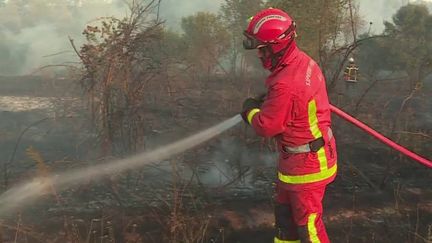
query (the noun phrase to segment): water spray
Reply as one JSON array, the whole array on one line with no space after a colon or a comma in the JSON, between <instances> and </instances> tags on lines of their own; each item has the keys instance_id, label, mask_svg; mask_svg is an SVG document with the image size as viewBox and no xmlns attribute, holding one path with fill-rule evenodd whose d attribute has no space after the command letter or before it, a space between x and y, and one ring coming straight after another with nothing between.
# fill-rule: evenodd
<instances>
[{"instance_id":1,"label":"water spray","mask_svg":"<svg viewBox=\"0 0 432 243\"><path fill-rule=\"evenodd\" d=\"M16 208L21 207L35 200L46 193L49 189L51 184L60 190L64 189L70 186L79 184L89 178L96 179L108 174L124 172L124 171L138 168L151 163L166 159L192 148L205 142L240 123L242 119L240 115L237 115L205 130L175 142L158 148L152 151L141 153L125 159L113 161L105 164L101 164L85 168L77 169L71 171L48 177L40 177L13 188L7 191L0 196L0 216Z\"/></svg>"}]
</instances>

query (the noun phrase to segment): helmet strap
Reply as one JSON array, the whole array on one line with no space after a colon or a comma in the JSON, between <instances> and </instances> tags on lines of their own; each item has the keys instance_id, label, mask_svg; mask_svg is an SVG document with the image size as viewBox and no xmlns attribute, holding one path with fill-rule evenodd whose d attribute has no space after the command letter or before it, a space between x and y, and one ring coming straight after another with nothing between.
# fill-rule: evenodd
<instances>
[{"instance_id":1,"label":"helmet strap","mask_svg":"<svg viewBox=\"0 0 432 243\"><path fill-rule=\"evenodd\" d=\"M272 70L274 70L278 64L280 59L283 55L282 52L285 52L283 51L280 52L276 54L273 54L273 51L271 55Z\"/></svg>"},{"instance_id":2,"label":"helmet strap","mask_svg":"<svg viewBox=\"0 0 432 243\"><path fill-rule=\"evenodd\" d=\"M272 70L274 70L276 68L279 63L281 59L284 55L290 46L291 46L294 39L293 37L286 46L282 50L277 53L273 53L273 49L271 48L269 48L271 52L271 57L270 55L272 66Z\"/></svg>"}]
</instances>

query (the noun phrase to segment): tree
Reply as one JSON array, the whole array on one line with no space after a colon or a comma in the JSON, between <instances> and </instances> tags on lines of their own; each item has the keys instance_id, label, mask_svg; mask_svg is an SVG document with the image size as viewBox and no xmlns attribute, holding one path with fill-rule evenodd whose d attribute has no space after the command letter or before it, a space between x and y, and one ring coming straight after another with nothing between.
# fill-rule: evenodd
<instances>
[{"instance_id":1,"label":"tree","mask_svg":"<svg viewBox=\"0 0 432 243\"><path fill-rule=\"evenodd\" d=\"M358 39L358 30L364 25L359 13L359 6L355 4L353 0L314 0L308 1L294 0L290 1L284 0L270 0L267 6L274 6L285 10L293 17L297 24L297 29L298 35L297 42L300 47L317 61L322 69L327 81L327 87L330 93L334 91L340 78L348 58L352 55L363 40Z\"/></svg>"},{"instance_id":2,"label":"tree","mask_svg":"<svg viewBox=\"0 0 432 243\"><path fill-rule=\"evenodd\" d=\"M155 4L155 0L149 0L146 4L134 2L130 7L130 13L128 17L123 19L112 18L102 18L99 24L88 26L83 33L87 41L79 51L74 47L83 65L83 75L80 83L88 99L93 122L102 144L103 155L124 155L136 151L143 143L145 128L144 106L148 93L146 93L147 84L156 78L160 69L160 61L154 53L157 45L162 35L162 29L160 23L153 20L151 14Z\"/></svg>"},{"instance_id":3,"label":"tree","mask_svg":"<svg viewBox=\"0 0 432 243\"><path fill-rule=\"evenodd\" d=\"M426 5L420 4L409 4L400 8L392 19L394 23L385 22L385 33L390 37L384 42L386 50L390 50L386 60L394 70L405 70L409 78L407 88L403 87L404 92L408 91L403 100L395 102L399 107L396 115L392 113L393 121L391 128L391 134L394 135L398 129L406 130L419 129L414 126L415 122L412 118L412 114L407 110L411 107L417 107L410 110L420 110L428 106L428 101L419 102L416 104L416 100L421 94L420 89L426 76L432 73L432 17Z\"/></svg>"},{"instance_id":4,"label":"tree","mask_svg":"<svg viewBox=\"0 0 432 243\"><path fill-rule=\"evenodd\" d=\"M250 54L252 52L245 52L242 45L242 41L244 37L243 33L246 28L248 23L248 19L253 16L260 11L263 5L263 0L225 0L225 3L221 7L221 14L226 27L229 31L230 44L229 53L228 52L230 62L231 74L236 75L237 73L237 67L240 66L240 75L243 71L243 67L242 63L246 55ZM238 59L240 57L242 57L241 61L239 66ZM256 59L255 55L253 59Z\"/></svg>"},{"instance_id":5,"label":"tree","mask_svg":"<svg viewBox=\"0 0 432 243\"><path fill-rule=\"evenodd\" d=\"M326 49L331 49L341 41L338 39L343 30L344 24L351 23L349 12L353 7L350 0L313 0L309 1L295 0L291 1L281 0L270 0L267 5L270 7L275 7L280 8L288 12L293 17L297 24L298 28L298 42L299 46L315 59L322 61L323 57L321 56ZM356 26L352 26L355 32Z\"/></svg>"},{"instance_id":6,"label":"tree","mask_svg":"<svg viewBox=\"0 0 432 243\"><path fill-rule=\"evenodd\" d=\"M357 107L366 93L370 91L376 95L368 98L367 112L371 112L375 106L384 124L376 123L375 127L382 127L382 131L387 132L387 136L391 137L397 141L412 146L417 144L418 148L428 148L426 143L419 138L418 134L430 137L428 131L423 130L427 121L427 114L432 104L426 91L421 89L422 85L426 80L426 76L432 73L432 17L426 6L422 4L409 4L401 7L393 16L392 22L385 22L385 29L380 36L385 38L372 38L377 36L365 36L368 40L358 50L360 65L364 73L368 71L374 76L380 71L385 70L391 71L391 77L382 77L382 73L370 85L357 103ZM393 168L393 164L388 164L389 168Z\"/></svg>"},{"instance_id":7,"label":"tree","mask_svg":"<svg viewBox=\"0 0 432 243\"><path fill-rule=\"evenodd\" d=\"M221 57L227 52L229 44L228 33L221 20L214 14L206 12L198 12L197 14L183 18L181 24L182 29L184 33L182 37L185 44L186 52L186 59L192 66L193 73L210 75L216 66L223 69L220 63Z\"/></svg>"},{"instance_id":8,"label":"tree","mask_svg":"<svg viewBox=\"0 0 432 243\"><path fill-rule=\"evenodd\" d=\"M432 72L432 16L425 5L421 4L408 4L408 5L401 7L393 17L393 23L389 22L385 22L385 29L384 33L390 37L384 42L384 47L388 49L390 54L385 60L396 69L402 69L406 71L410 78L410 87L411 89L415 88L416 84L421 82L426 76Z\"/></svg>"}]
</instances>

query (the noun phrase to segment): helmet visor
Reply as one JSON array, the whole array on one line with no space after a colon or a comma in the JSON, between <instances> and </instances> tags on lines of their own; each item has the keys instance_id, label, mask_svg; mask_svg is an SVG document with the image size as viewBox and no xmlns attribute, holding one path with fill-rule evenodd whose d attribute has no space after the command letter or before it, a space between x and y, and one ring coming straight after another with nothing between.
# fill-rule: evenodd
<instances>
[{"instance_id":1,"label":"helmet visor","mask_svg":"<svg viewBox=\"0 0 432 243\"><path fill-rule=\"evenodd\" d=\"M257 39L246 31L242 32L245 37L243 41L243 45L244 49L248 50L255 49L266 46L270 44L277 44L281 42L282 40L287 39L291 39L296 36L296 23L293 21L290 27L276 39L268 42L263 42Z\"/></svg>"},{"instance_id":2,"label":"helmet visor","mask_svg":"<svg viewBox=\"0 0 432 243\"><path fill-rule=\"evenodd\" d=\"M257 48L265 46L265 43L262 42L258 40L245 31L243 34L244 34L245 38L243 41L243 45L244 49L248 50L257 49Z\"/></svg>"}]
</instances>

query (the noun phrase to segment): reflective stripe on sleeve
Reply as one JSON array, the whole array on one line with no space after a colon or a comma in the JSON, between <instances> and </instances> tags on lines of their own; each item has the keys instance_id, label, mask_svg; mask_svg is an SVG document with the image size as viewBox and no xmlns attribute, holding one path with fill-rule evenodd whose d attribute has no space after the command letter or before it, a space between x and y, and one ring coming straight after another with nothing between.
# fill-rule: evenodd
<instances>
[{"instance_id":1,"label":"reflective stripe on sleeve","mask_svg":"<svg viewBox=\"0 0 432 243\"><path fill-rule=\"evenodd\" d=\"M259 110L261 109L256 108L254 109L253 109L250 111L249 112L247 116L247 119L249 124L252 124L252 120L255 114L261 111Z\"/></svg>"}]
</instances>

